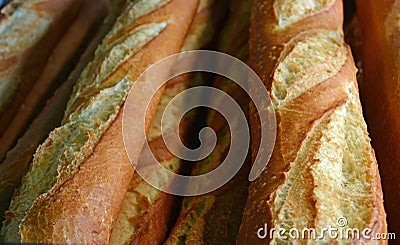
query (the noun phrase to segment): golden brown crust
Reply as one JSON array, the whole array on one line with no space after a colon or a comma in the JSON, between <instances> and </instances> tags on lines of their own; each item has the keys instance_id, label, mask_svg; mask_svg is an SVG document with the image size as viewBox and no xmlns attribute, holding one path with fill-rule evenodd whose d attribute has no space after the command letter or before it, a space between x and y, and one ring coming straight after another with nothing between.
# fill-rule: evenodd
<instances>
[{"instance_id":1,"label":"golden brown crust","mask_svg":"<svg viewBox=\"0 0 400 245\"><path fill-rule=\"evenodd\" d=\"M0 191L2 197L0 204L0 212L3 213L8 207L14 191L19 185L24 174L28 169L36 149L40 143L42 143L52 129L61 123L68 100L72 91L72 89L80 74L89 61L93 58L93 54L98 44L109 30L115 20L117 12L120 12L120 7L113 7L113 12L102 25L82 55L78 63L66 81L58 88L54 94L48 101L46 105L37 117L33 121L14 147L9 151L5 160L0 165Z\"/></svg>"},{"instance_id":2,"label":"golden brown crust","mask_svg":"<svg viewBox=\"0 0 400 245\"><path fill-rule=\"evenodd\" d=\"M97 244L108 240L109 233L115 221L115 214L111 213L118 208L125 193L126 186L132 173L132 168L126 155L124 149L122 131L122 109L120 114L99 143L91 157L86 160L81 166L77 175L69 181L64 184L63 187L48 200L39 209L32 212L26 217L21 228L22 241L37 241L48 243L84 243Z\"/></svg>"},{"instance_id":3,"label":"golden brown crust","mask_svg":"<svg viewBox=\"0 0 400 245\"><path fill-rule=\"evenodd\" d=\"M45 28L34 26L35 20L30 23L22 22L22 25L34 25L32 26L21 26L19 30L27 36L32 36L28 33L36 30L38 37L32 38L35 42L30 44L29 39L20 37L21 41L15 44L15 48L10 49L5 45L4 50L0 50L1 63L0 67L7 67L5 70L1 68L0 73L3 85L8 80L13 82L14 84L18 84L15 90L6 88L1 88L2 99L9 98L1 102L0 111L0 118L1 122L0 129L0 135L4 132L12 119L16 114L23 101L40 75L52 50L71 23L76 15L79 11L81 1L71 0L53 0L51 1L35 1L31 7L29 1L24 2L22 6L28 6L29 11L35 11L39 18L43 18L43 23L49 23L49 25L43 24ZM1 25L6 25L9 20L12 13L13 4L17 5L21 4L16 1L4 7L3 11L9 14L1 20ZM2 34L2 38L6 40L8 34ZM17 21L12 23L17 26ZM42 23L41 20L36 22ZM4 41L4 43L8 43L8 41ZM20 33L19 35L24 36Z\"/></svg>"},{"instance_id":4,"label":"golden brown crust","mask_svg":"<svg viewBox=\"0 0 400 245\"><path fill-rule=\"evenodd\" d=\"M127 192L110 240L110 244L161 244L165 239L174 215L174 208L178 207L177 197L158 190L146 183L138 174L134 174ZM152 153L161 164L170 171L177 172L181 170L182 166L182 161L171 153L166 147L161 132L161 120L165 108L172 98L189 87L203 83L197 81L197 74L183 74L167 82L165 90L153 119L147 138ZM201 0L196 14L194 17L187 34L181 51L198 49L206 47L213 40L223 16L214 17L213 14L221 14L221 12L215 12L221 8L223 2L219 1ZM181 138L185 138L184 134L196 124L197 113L192 113L190 116L186 117L180 122L172 120L168 121L169 127L163 128L163 133L167 134L173 130L179 125L179 129L182 133ZM173 179L165 179L167 184L171 183ZM145 157L139 160L145 162ZM180 118L173 118L177 120Z\"/></svg>"},{"instance_id":5,"label":"golden brown crust","mask_svg":"<svg viewBox=\"0 0 400 245\"><path fill-rule=\"evenodd\" d=\"M144 220L144 225L140 232L136 234L130 242L130 244L161 244L165 239L165 235L168 231L167 229L169 225L171 217L171 212L175 206L176 208L177 202L176 198L172 195L165 193L160 193L159 201L154 204L146 215L147 220Z\"/></svg>"},{"instance_id":6,"label":"golden brown crust","mask_svg":"<svg viewBox=\"0 0 400 245\"><path fill-rule=\"evenodd\" d=\"M386 232L385 214L379 176L375 157L370 144L359 101L356 80L356 69L350 51L344 43L341 31L343 18L342 1L336 1L317 11L312 16L306 15L290 25L281 28L272 7L276 1L255 1L252 12L252 20L250 36L250 56L251 64L271 93L277 117L277 133L274 151L266 168L259 178L250 184L249 194L237 244L263 244L271 242L284 242L276 234L271 238L269 232L271 228L284 227L288 233L290 228L314 228L318 231L329 225L333 227L337 226L337 219L343 216L349 221L349 227L362 229L371 228L375 232ZM259 138L257 117L252 106L250 116L253 140L253 157L257 154ZM267 237L261 240L256 232L268 224ZM329 60L332 56L323 53L331 49L337 57L334 63ZM355 173L349 170L356 163L359 174L355 177L350 177ZM349 207L347 201L349 197L356 208ZM323 242L333 242L328 236ZM357 193L363 193L361 200L357 197ZM313 39L321 34L322 39ZM363 222L358 221L360 216ZM312 53L318 51L317 55Z\"/></svg>"},{"instance_id":7,"label":"golden brown crust","mask_svg":"<svg viewBox=\"0 0 400 245\"><path fill-rule=\"evenodd\" d=\"M39 111L45 102L45 100L62 81L65 80L73 67L73 63L79 58L81 52L96 31L98 25L102 22L109 4L104 0L100 1L88 0L82 1L82 6L76 18L58 43L55 47L48 59L46 65L37 81L32 87L22 103L22 105L0 139L0 159L3 159L6 153L13 145L32 119L35 114Z\"/></svg>"},{"instance_id":8,"label":"golden brown crust","mask_svg":"<svg viewBox=\"0 0 400 245\"><path fill-rule=\"evenodd\" d=\"M76 66L66 81L58 88L54 94L48 101L46 105L36 118L32 122L22 137L21 136L16 144L7 154L6 158L0 165L0 192L2 197L0 204L0 212L3 213L8 208L12 194L19 184L24 174L28 169L36 149L43 141L52 129L60 124L63 116L63 110L65 109L74 84L78 78L83 69L92 58L94 51L99 43L106 33L111 27L112 21L108 20L101 28L90 43Z\"/></svg>"},{"instance_id":9,"label":"golden brown crust","mask_svg":"<svg viewBox=\"0 0 400 245\"><path fill-rule=\"evenodd\" d=\"M340 18L336 17L343 15L342 3L341 0L335 0L334 4L329 8L299 21L287 27L283 30L274 29L278 22L271 10L274 0L268 0L266 1L254 1L252 8L252 20L265 20L263 21L252 21L250 27L252 34L249 41L250 49L259 50L266 50L266 51L253 54L250 58L250 62L253 68L259 70L266 70L260 76L264 83L266 83L267 89L270 89L271 83L270 75L271 77L276 64L276 59L278 59L282 50L287 42L300 33L312 29L325 29L336 30L338 26L341 26ZM314 21L319 18L325 19L323 21ZM272 59L272 62L265 62Z\"/></svg>"},{"instance_id":10,"label":"golden brown crust","mask_svg":"<svg viewBox=\"0 0 400 245\"><path fill-rule=\"evenodd\" d=\"M400 211L399 207L400 203L400 174L398 170L400 155L400 146L399 142L400 136L400 88L399 84L400 78L400 67L399 44L398 39L400 31L399 21L400 1L394 0L383 1L381 2L366 0L357 1L357 14L359 23L361 28L362 48L362 55L363 79L360 85L361 99L365 107L365 113L371 134L372 141L377 157L379 164L379 169L382 180L383 192L385 196L385 207L388 214L388 227L391 232L400 233Z\"/></svg>"},{"instance_id":11,"label":"golden brown crust","mask_svg":"<svg viewBox=\"0 0 400 245\"><path fill-rule=\"evenodd\" d=\"M80 169L71 179L67 181L59 188L46 195L42 195L35 203L20 228L23 241L57 242L61 243L77 241L81 242L92 243L108 241L119 211L133 172L131 164L126 155L122 137L122 110L119 115L96 146L94 153L81 164ZM197 6L198 1L172 0L170 3L137 20L137 25L168 19L168 27L130 59L123 64L112 76L117 76L121 73L127 72L129 80L134 81L148 66L165 57L179 51L189 24ZM154 114L155 106L151 106L147 115ZM153 103L157 104L161 92L154 97ZM61 206L65 207L60 213ZM152 120L150 116L147 121Z\"/></svg>"}]
</instances>

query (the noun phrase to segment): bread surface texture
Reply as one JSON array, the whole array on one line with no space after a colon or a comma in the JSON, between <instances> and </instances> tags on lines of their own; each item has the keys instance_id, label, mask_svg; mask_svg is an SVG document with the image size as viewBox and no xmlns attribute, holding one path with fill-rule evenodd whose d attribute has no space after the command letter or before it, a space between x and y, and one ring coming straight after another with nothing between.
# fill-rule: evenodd
<instances>
[{"instance_id":1,"label":"bread surface texture","mask_svg":"<svg viewBox=\"0 0 400 245\"><path fill-rule=\"evenodd\" d=\"M134 173L120 211L110 240L110 244L161 244L166 238L175 211L179 204L177 197L159 190L149 185L139 174ZM161 130L161 122L165 108L175 96L190 87L202 84L200 76L193 74L185 74L174 78L168 82L159 103L148 133L147 138L148 143L154 155L163 167L173 172L177 173L181 170L183 163L180 159L169 152L164 143L162 134L167 135L179 127L182 138L186 137L185 133L195 125L197 113L193 113L179 123L179 115L172 114L166 114L164 119L167 125ZM218 26L223 19L224 15L218 16L212 15L219 13L215 10L221 10L222 2L214 0L201 0L185 38L181 51L186 51L198 49L210 44L216 34ZM160 175L158 181L166 185L172 184L173 179ZM147 159L143 157L138 160L146 164ZM174 112L180 109L175 107Z\"/></svg>"},{"instance_id":2,"label":"bread surface texture","mask_svg":"<svg viewBox=\"0 0 400 245\"><path fill-rule=\"evenodd\" d=\"M2 234L5 240L18 241L20 235L23 242L65 243L100 243L109 240L112 228L114 225L130 180L133 173L133 169L125 152L122 136L122 106L132 84L148 66L169 55L179 51L188 27L197 6L197 1L165 0L163 1L127 1L122 13L97 49L93 60L85 68L75 86L67 107L63 124L54 130L36 152L33 162L18 191L11 203L7 217L2 229ZM149 121L154 113L155 106L150 106L147 115ZM161 91L155 95L154 103L158 103ZM140 152L141 146L137 145L137 151Z\"/></svg>"},{"instance_id":3,"label":"bread surface texture","mask_svg":"<svg viewBox=\"0 0 400 245\"><path fill-rule=\"evenodd\" d=\"M383 200L378 167L362 114L356 78L356 70L349 47L344 42L342 28L343 16L342 1L261 1L256 0L253 4L250 34L250 64L262 79L270 93L277 120L277 132L275 146L270 160L265 170L249 187L249 194L237 242L239 244L260 244L271 243L286 244L329 243L348 244L355 242L379 243L384 245L387 241L368 240L363 236L344 239L327 235L320 237L325 227L341 228L339 220L346 219L346 228L354 228L362 231L367 228L372 229L372 234L386 232L386 216L383 206ZM253 144L253 158L257 152L259 139L259 123L253 107L250 116L252 128ZM289 234L290 229L296 229L300 231L305 228L315 228L317 240L309 236L304 239L290 239ZM260 239L257 232L267 224L266 237ZM277 232L270 234L270 229L285 229L285 234L281 237ZM303 7L296 7L296 3Z\"/></svg>"},{"instance_id":4,"label":"bread surface texture","mask_svg":"<svg viewBox=\"0 0 400 245\"><path fill-rule=\"evenodd\" d=\"M51 97L35 119L31 122L29 126L10 151L8 151L5 159L0 163L0 194L2 197L0 204L0 212L3 214L8 207L14 191L19 185L31 162L36 149L54 128L60 125L67 102L72 91L73 86L86 64L90 61L99 41L101 41L105 34L111 27L111 21L106 21L102 26L98 33L93 33L98 29L95 23L100 22L106 11L106 2L98 3L97 7L93 9L90 5L93 0L85 0L84 7L80 10L80 14L68 30L53 52L53 60L61 56L64 58L69 59L66 55L70 56L70 52L63 53L61 50L67 47L74 52L80 51L83 47L76 47L78 41L81 46L83 42L87 47L80 60L66 81L62 81L62 83L53 96ZM3 134L1 138L0 149L5 150L7 144L11 143L9 139L19 135L23 122L19 122L9 126L8 131ZM30 108L32 100L36 100L38 95L34 88L31 93L32 97L27 96L26 101L30 106L21 107L18 115L13 120L23 120L34 108ZM66 62L63 58L62 61L53 62L49 60L46 69L52 69L58 67L63 70L65 69L58 66ZM58 70L47 74L43 74L42 81L50 81ZM82 39L89 39L93 36L93 40L82 40ZM87 34L88 28L92 30ZM58 75L56 80L60 81ZM36 83L35 88L40 85ZM91 8L90 12L86 11ZM85 38L81 35L87 36Z\"/></svg>"},{"instance_id":5,"label":"bread surface texture","mask_svg":"<svg viewBox=\"0 0 400 245\"><path fill-rule=\"evenodd\" d=\"M107 14L107 9L110 8L108 0L94 1L96 0L81 0L81 5L78 13L75 18L57 43L49 56L45 65L40 75L30 89L29 93L27 93L14 117L0 138L0 161L4 158L6 153L15 143L30 123L42 108L48 98L61 83L66 80L69 74L74 69L74 64L79 58L81 54L85 49L87 44L95 33L98 27L103 21L104 16Z\"/></svg>"},{"instance_id":6,"label":"bread surface texture","mask_svg":"<svg viewBox=\"0 0 400 245\"><path fill-rule=\"evenodd\" d=\"M1 122L0 129L0 135L4 132L12 119L16 114L22 103L44 68L52 50L64 33L64 30L70 26L79 10L82 1L74 0L15 0L5 6L0 12L0 117Z\"/></svg>"}]
</instances>

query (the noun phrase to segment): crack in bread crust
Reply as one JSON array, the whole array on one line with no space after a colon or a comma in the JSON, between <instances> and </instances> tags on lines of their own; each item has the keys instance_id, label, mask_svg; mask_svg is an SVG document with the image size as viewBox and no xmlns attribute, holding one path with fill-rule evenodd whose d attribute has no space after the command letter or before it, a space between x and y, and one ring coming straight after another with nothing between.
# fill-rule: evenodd
<instances>
[{"instance_id":1,"label":"crack in bread crust","mask_svg":"<svg viewBox=\"0 0 400 245\"><path fill-rule=\"evenodd\" d=\"M278 227L282 225L286 228L315 228L319 231L328 225L334 227L341 216L347 218L349 224L359 229L370 228L375 232L387 232L380 181L376 161L362 114L356 79L356 70L349 46L344 43L342 31L343 15L342 1L319 1L328 5L320 7L316 6L315 11L305 11L311 8L306 4L299 9L300 17L294 16L292 21L282 18L284 28L279 28L280 11L291 11L290 8L305 1L290 1L256 0L253 5L250 38L250 63L271 93L272 100L274 104L278 125L274 152L264 172L250 185L248 198L237 242L238 244L293 243L293 240L279 240L277 236L263 240L257 236L257 230L267 224L269 229ZM337 240L326 237L325 242L347 243L352 241ZM259 127L256 117L250 117L253 129ZM312 243L312 240L295 240L300 244ZM257 139L257 132L252 129L252 139ZM253 140L253 149L258 149L257 140Z\"/></svg>"},{"instance_id":2,"label":"crack in bread crust","mask_svg":"<svg viewBox=\"0 0 400 245\"><path fill-rule=\"evenodd\" d=\"M286 45L282 53L286 57L281 57L273 75L272 94L273 102L277 108L288 101L292 100L302 94L303 92L336 75L346 61L347 53L347 49L343 41L341 31L320 30L302 34L301 40L293 40ZM286 54L286 48L291 46L292 41L295 42L294 47Z\"/></svg>"},{"instance_id":3,"label":"crack in bread crust","mask_svg":"<svg viewBox=\"0 0 400 245\"><path fill-rule=\"evenodd\" d=\"M271 209L273 214L275 227L281 227L289 230L294 227L300 230L307 228L316 228L317 237L323 233L322 229L329 226L339 229L340 227L337 223L337 218L346 217L349 222L349 227L363 230L369 226L374 207L370 205L374 200L370 174L371 165L376 163L368 154L364 154L369 147L369 140L366 131L366 126L361 116L361 109L356 97L353 93L357 90L351 83L348 92L348 99L345 104L327 113L317 121L305 138L295 160L290 164L291 168L286 175L286 181L278 188L273 196ZM322 241L326 243L330 241L329 237L325 237ZM276 236L276 242L286 242ZM357 212L357 218L353 217Z\"/></svg>"},{"instance_id":4,"label":"crack in bread crust","mask_svg":"<svg viewBox=\"0 0 400 245\"><path fill-rule=\"evenodd\" d=\"M138 241L144 243L141 238L145 236L154 243L161 242L165 240L167 233L167 228L165 223L171 219L171 214L173 211L173 205L168 205L171 201L176 201L175 197L171 195L158 190L146 183L136 172L133 177L126 195L110 240L110 244L126 244ZM180 122L179 108L179 104L175 103L170 108L172 112L164 115L164 110L172 98L189 87L203 84L204 74L185 74L174 78L167 83L164 93L161 98L154 116L147 136L147 140L153 155L165 169L175 173L178 173L182 166L182 160L168 151L165 145L162 134L167 135L172 132L178 127L184 136L189 127L192 126L197 117L198 112L189 112ZM223 15L217 18L211 13L221 13L216 11L223 6L221 0L201 0L197 9L196 14L186 35L181 51L198 49L206 47L214 38L219 24L223 19ZM157 185L162 186L167 186L173 183L174 179L167 176L159 176ZM159 228L157 232L147 230L157 222ZM164 124L161 130L161 123L162 117L164 117ZM146 158L140 158L141 161L146 165ZM154 217L157 217L157 221L154 221Z\"/></svg>"},{"instance_id":5,"label":"crack in bread crust","mask_svg":"<svg viewBox=\"0 0 400 245\"><path fill-rule=\"evenodd\" d=\"M122 106L115 119L96 145L93 153L80 164L79 169L70 179L57 188L53 188L39 197L29 211L20 227L22 242L73 243L81 243L98 244L109 240L120 210L134 170L125 150L122 128L124 110ZM118 79L121 74L129 80L134 81L152 64L179 51L198 3L197 0L174 0L138 19L128 29L124 29L120 34L142 25L152 23L161 23L168 19L168 26L132 57L125 62L112 74L110 79ZM148 132L151 120L155 112L157 104L164 89L162 87L154 96L152 101L149 105L145 119L144 131ZM152 219L144 227L145 232L159 230L160 225L163 221ZM139 157L142 144L133 144L135 158ZM152 237L140 236L139 240L146 244L146 239L152 239ZM166 199L166 205L172 205L171 199ZM145 138L139 135L139 142L143 142ZM132 5L138 1L126 1ZM133 134L144 129L138 128ZM143 106L139 104L133 106Z\"/></svg>"},{"instance_id":6,"label":"crack in bread crust","mask_svg":"<svg viewBox=\"0 0 400 245\"><path fill-rule=\"evenodd\" d=\"M334 4L335 0L293 0L289 1L285 0L275 0L273 7L276 16L278 20L278 24L277 28L284 28L292 24L305 18L313 15L317 13L330 8Z\"/></svg>"},{"instance_id":7,"label":"crack in bread crust","mask_svg":"<svg viewBox=\"0 0 400 245\"><path fill-rule=\"evenodd\" d=\"M116 77L112 75L121 65L135 54L144 46L164 30L167 26L167 22L144 24L138 26L132 31L114 36L107 35L103 43L107 43L111 37L118 37L118 40L108 45L100 45L96 51L95 60L88 64L74 88L74 92L69 101L67 110L68 120L64 121L63 125L51 132L48 138L37 150L30 169L24 178L18 191L11 203L2 233L6 240L19 241L18 227L28 211L34 207L39 208L46 198L46 194L59 188L79 170L79 166L93 152L96 145L115 119L133 83L124 77L129 71L123 72ZM142 4L140 10L144 8L143 1L128 2L125 11L133 10L136 4ZM146 8L146 14L157 8L161 2ZM119 18L112 30L120 27L125 18ZM130 21L135 21L129 15L123 15L130 17ZM143 15L134 15L138 18ZM77 106L73 110L70 108Z\"/></svg>"},{"instance_id":8,"label":"crack in bread crust","mask_svg":"<svg viewBox=\"0 0 400 245\"><path fill-rule=\"evenodd\" d=\"M68 106L65 114L69 116L63 121L67 122L70 121L73 115L81 113L82 108L85 108L87 103L94 96L102 90L115 85L115 83L119 80L114 78L110 79L110 77L118 68L122 64L134 55L150 41L162 31L166 28L167 24L166 22L154 23L139 26L127 33L116 41L115 41L93 60L84 70L81 77L74 88L74 92L68 103ZM123 74L120 75L122 78Z\"/></svg>"}]
</instances>

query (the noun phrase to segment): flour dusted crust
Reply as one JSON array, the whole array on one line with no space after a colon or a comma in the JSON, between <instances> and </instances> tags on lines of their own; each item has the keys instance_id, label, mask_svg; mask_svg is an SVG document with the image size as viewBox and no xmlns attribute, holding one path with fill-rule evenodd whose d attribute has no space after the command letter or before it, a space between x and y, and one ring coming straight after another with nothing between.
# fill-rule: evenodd
<instances>
[{"instance_id":1,"label":"flour dusted crust","mask_svg":"<svg viewBox=\"0 0 400 245\"><path fill-rule=\"evenodd\" d=\"M18 226L21 233L22 241L29 242L64 243L80 240L89 243L108 240L133 172L132 166L126 156L122 140L122 118L120 109L133 82L148 66L165 57L179 51L188 27L197 6L198 1L171 0L173 1L127 1L124 9L135 13L133 20L131 14L127 15L123 13L97 50L94 59L84 70L74 89L74 96L71 97L63 125L52 132L47 140L37 150L32 166L23 180L22 184L11 204L3 231L6 240L19 240ZM154 105L148 110L149 121L154 113ZM153 103L157 102L162 91L155 96ZM60 204L67 203L60 211ZM135 42L128 42L129 39L135 39ZM99 226L98 221L105 224ZM135 11L144 11L142 14Z\"/></svg>"},{"instance_id":2,"label":"flour dusted crust","mask_svg":"<svg viewBox=\"0 0 400 245\"><path fill-rule=\"evenodd\" d=\"M47 137L49 132L62 121L63 113L60 108L64 109L71 93L74 84L78 78L80 73L91 59L92 55L98 44L112 25L111 15L96 33L89 33L89 36L94 36L88 45L79 62L72 71L67 80L63 82L37 117L31 123L23 135L12 149L8 151L5 159L0 165L0 191L2 198L0 204L0 212L3 213L7 210L15 189L18 187L32 160L34 152L39 144ZM26 121L38 101L35 100L42 96L38 93L40 86L53 80L55 76L59 76L60 69L65 70L65 63L70 63L71 52L81 52L80 48L76 47L76 43L86 42L81 39L87 39L88 33L86 32L90 29L94 31L106 13L106 0L102 4L97 0L85 0L84 6L80 11L79 15L61 40L52 54L52 59L48 63L40 78L31 92L27 97L24 102L27 106L21 108L18 114L13 120L13 122L2 136L0 140L0 149L4 150L8 149L7 145L13 142L13 137L17 137L20 133L21 127ZM98 2L97 8L92 8L92 2Z\"/></svg>"},{"instance_id":3,"label":"flour dusted crust","mask_svg":"<svg viewBox=\"0 0 400 245\"><path fill-rule=\"evenodd\" d=\"M17 110L15 115L0 138L0 159L5 159L6 154L15 144L18 138L23 134L25 130L45 103L49 95L67 79L69 74L74 68L73 63L79 59L91 38L96 32L98 28L103 22L105 16L110 3L106 0L80 0L81 6L78 13L72 23L65 31L48 58L46 64L38 78L33 85L29 88L29 92L23 100L22 105ZM98 4L93 6L94 1Z\"/></svg>"},{"instance_id":4,"label":"flour dusted crust","mask_svg":"<svg viewBox=\"0 0 400 245\"><path fill-rule=\"evenodd\" d=\"M177 197L158 190L151 186L145 181L138 174L134 174L131 181L110 240L110 244L126 244L130 243L139 244L160 244L166 239L171 220L174 214L174 210L178 207ZM180 123L180 115L166 114L164 119L166 123L161 131L161 121L164 110L173 97L188 88L203 83L201 74L185 74L168 81L164 93L161 98L152 121L147 137L148 142L153 153L163 167L175 173L182 169L183 162L179 158L170 153L163 142L162 133L167 134L178 127L183 134L187 133L191 126L197 118L197 113L193 113ZM221 0L201 0L198 7L183 44L181 51L198 49L209 45L214 40L218 25L223 21L223 15L216 17L213 14L223 6ZM173 180L164 176L159 176L158 180L165 185L171 184ZM142 162L146 159L140 159Z\"/></svg>"},{"instance_id":5,"label":"flour dusted crust","mask_svg":"<svg viewBox=\"0 0 400 245\"><path fill-rule=\"evenodd\" d=\"M249 194L237 242L241 244L250 243L254 244L277 243L291 243L275 234L272 238L259 239L256 232L267 223L269 229L281 227L288 231L292 228L314 228L321 233L323 228L330 226L339 228L337 221L341 216L348 220L348 227L362 230L369 228L376 232L383 232L387 231L380 180L376 161L362 114L356 78L356 69L349 49L343 40L342 27L343 15L341 1L319 1L315 0L283 1L255 1L253 6L250 39L250 63L262 79L265 85L270 91L277 118L277 136L273 154L266 168L260 177L250 184ZM298 14L291 19L283 21L282 17L293 11L294 3L316 7L311 10L295 9ZM257 150L258 125L253 113L251 117L253 140L254 138L253 157ZM323 243L334 242L331 238L325 236ZM289 6L276 12L276 6ZM307 240L296 241L305 244ZM338 240L339 243L351 242Z\"/></svg>"}]
</instances>

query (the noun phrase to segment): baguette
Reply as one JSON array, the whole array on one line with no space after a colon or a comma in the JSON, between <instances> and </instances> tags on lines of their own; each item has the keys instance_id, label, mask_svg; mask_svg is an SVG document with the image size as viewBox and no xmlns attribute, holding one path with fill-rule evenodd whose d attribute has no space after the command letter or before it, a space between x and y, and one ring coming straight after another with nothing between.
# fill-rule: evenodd
<instances>
[{"instance_id":1,"label":"baguette","mask_svg":"<svg viewBox=\"0 0 400 245\"><path fill-rule=\"evenodd\" d=\"M110 240L110 244L161 244L166 238L167 232L174 215L174 210L178 204L177 197L156 189L148 184L136 172L132 178ZM163 142L162 134L160 125L164 110L174 96L190 87L203 84L201 74L185 74L174 78L166 84L166 88L158 106L148 134L148 143L160 163L167 169L176 173L182 170L182 161L168 151ZM186 51L208 47L213 40L218 28L219 24L224 19L223 9L224 1L216 0L201 0L195 16L190 27L183 45L181 51ZM179 127L181 134L181 138L185 138L189 132L188 131L193 128L198 116L197 112L192 112L184 120L179 123L179 114L172 119L169 115L168 128L163 129L164 135ZM168 184L173 183L173 179L165 179L161 180ZM145 161L143 158L138 161Z\"/></svg>"},{"instance_id":2,"label":"baguette","mask_svg":"<svg viewBox=\"0 0 400 245\"><path fill-rule=\"evenodd\" d=\"M140 0L135 2L127 1L123 12L97 49L94 58L82 72L68 103L62 126L55 129L37 150L30 169L23 179L22 183L12 201L2 228L2 239L14 241L52 243L103 243L109 239L130 180L133 174L133 168L125 152L122 136L122 106L132 84L148 66L165 57L179 51L190 22L199 3L195 0L171 0L149 1ZM150 121L163 89L154 96L146 116L146 122ZM141 145L137 145L135 150L140 153Z\"/></svg>"},{"instance_id":3,"label":"baguette","mask_svg":"<svg viewBox=\"0 0 400 245\"><path fill-rule=\"evenodd\" d=\"M329 227L340 229L344 217L348 227L360 230L360 241L385 244L386 240L376 241L363 236L362 231L367 228L372 229L371 238L377 233L383 233L387 231L378 166L369 139L366 125L363 119L356 80L356 70L350 50L344 42L342 30L343 18L342 0L318 1L300 1L254 0L250 33L250 64L262 79L271 96L277 119L277 136L272 157L263 173L250 185L248 198L237 242L239 244L292 243L311 243L316 242L311 235L305 236L303 240L291 240L289 236L290 229L296 229L301 232L305 228L315 228L319 243L342 243L357 242L356 235L345 240L343 236L331 237L322 231ZM250 116L252 128L253 158L257 152L259 139L258 134L259 124L253 107ZM283 228L285 233L272 232L271 237L271 229Z\"/></svg>"},{"instance_id":4,"label":"baguette","mask_svg":"<svg viewBox=\"0 0 400 245\"><path fill-rule=\"evenodd\" d=\"M398 21L398 14L400 10L400 1L391 0L379 2L366 0L364 1L356 1L357 5L357 14L361 30L362 44L362 53L361 57L363 69L363 79L360 85L361 99L365 106L365 113L368 124L371 130L371 134L372 142L376 152L377 158L380 163L379 168L381 174L383 190L385 197L385 207L388 214L388 227L390 231L400 234L400 195L399 191L400 185L400 175L397 169L399 165L400 153L400 147L399 143L400 135L400 97L399 93L400 67L399 43L398 39L400 28Z\"/></svg>"},{"instance_id":5,"label":"baguette","mask_svg":"<svg viewBox=\"0 0 400 245\"><path fill-rule=\"evenodd\" d=\"M36 149L46 138L51 131L60 124L63 118L65 109L75 83L78 79L80 74L87 64L92 58L95 50L98 44L108 32L115 20L117 14L121 11L121 6L118 2L113 3L112 12L101 26L91 42L86 49L77 65L68 78L55 92L53 96L49 99L46 105L36 118L32 122L13 148L7 153L7 157L0 165L0 194L2 197L0 201L0 212L2 216L0 220L2 222L5 217L3 215L7 209L15 189L19 186L21 179L28 169ZM88 24L86 21L90 22L90 18L83 20L77 20L77 22L82 24L82 21ZM74 32L68 32L66 34L68 38ZM81 27L84 31L85 24Z\"/></svg>"},{"instance_id":6,"label":"baguette","mask_svg":"<svg viewBox=\"0 0 400 245\"><path fill-rule=\"evenodd\" d=\"M237 234L240 224L247 194L248 183L247 178L250 167L249 157L237 175L223 187L210 193L194 197L184 197L180 213L177 221L166 242L167 245L178 244L235 244ZM218 46L219 51L233 55L242 60L247 60L248 52L248 30L250 19L250 12L251 0L230 0L230 13L225 25L221 34ZM191 176L200 175L212 171L221 164L229 150L230 144L230 131L229 126L223 117L213 110L209 110L206 124L215 130L218 137L217 145L212 154L204 160L197 162L191 172ZM237 101L246 113L248 108L248 102L245 93L234 83L222 77L217 77L214 83L215 87L227 93Z\"/></svg>"},{"instance_id":7,"label":"baguette","mask_svg":"<svg viewBox=\"0 0 400 245\"><path fill-rule=\"evenodd\" d=\"M54 49L49 57L45 66L40 76L24 99L20 108L3 134L0 138L0 160L4 158L7 151L15 144L17 139L21 135L37 112L42 108L45 102L44 98L48 98L54 91L61 81L65 80L73 67L73 65L79 57L79 55L93 35L98 25L102 22L109 4L106 0L97 1L93 0L84 0L80 10L76 18Z\"/></svg>"},{"instance_id":8,"label":"baguette","mask_svg":"<svg viewBox=\"0 0 400 245\"><path fill-rule=\"evenodd\" d=\"M64 32L72 22L80 7L82 1L74 0L14 0L3 8L0 13L0 118L0 135L3 134L9 124L18 111L26 96L39 77L52 50L62 36Z\"/></svg>"}]
</instances>

